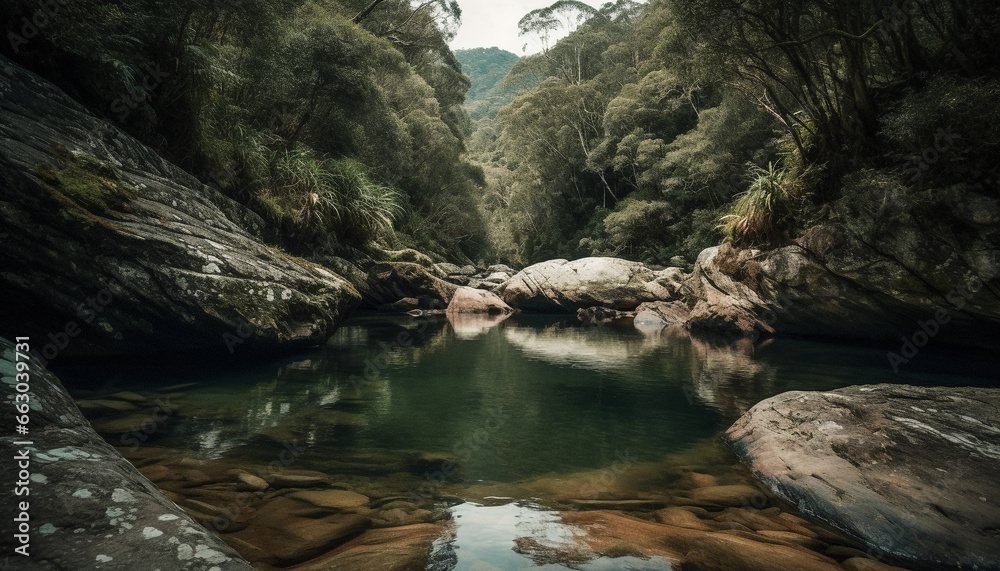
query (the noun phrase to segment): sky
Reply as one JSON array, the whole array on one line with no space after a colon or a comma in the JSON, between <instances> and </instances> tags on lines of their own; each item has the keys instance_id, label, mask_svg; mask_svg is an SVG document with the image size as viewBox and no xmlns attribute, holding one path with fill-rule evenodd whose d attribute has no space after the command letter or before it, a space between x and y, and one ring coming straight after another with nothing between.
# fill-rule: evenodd
<instances>
[{"instance_id":1,"label":"sky","mask_svg":"<svg viewBox=\"0 0 1000 571\"><path fill-rule=\"evenodd\" d=\"M538 52L542 47L529 37L519 37L517 24L524 15L533 10L551 5L556 0L458 0L462 11L462 25L457 35L450 45L454 49L465 49L477 47L499 47L520 56ZM583 0L589 5L599 7L608 0ZM521 51L525 43L529 43L527 52Z\"/></svg>"}]
</instances>

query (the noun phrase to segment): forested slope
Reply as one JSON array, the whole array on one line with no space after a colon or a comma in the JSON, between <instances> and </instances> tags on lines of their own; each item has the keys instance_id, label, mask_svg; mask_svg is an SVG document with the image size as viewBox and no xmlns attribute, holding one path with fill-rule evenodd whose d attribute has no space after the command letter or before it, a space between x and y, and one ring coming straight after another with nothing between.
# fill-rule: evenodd
<instances>
[{"instance_id":1,"label":"forested slope","mask_svg":"<svg viewBox=\"0 0 1000 571\"><path fill-rule=\"evenodd\" d=\"M517 55L496 47L489 48L477 48L465 50L456 50L455 55L461 65L461 70L470 78L470 88L466 95L465 108L474 122L495 117L496 113L513 99L517 92L515 88L504 86L504 79L518 59Z\"/></svg>"},{"instance_id":2,"label":"forested slope","mask_svg":"<svg viewBox=\"0 0 1000 571\"><path fill-rule=\"evenodd\" d=\"M821 221L856 222L859 211L872 214L870 228L857 229L877 243L878 233L906 220L948 216L955 191L969 199L997 196L996 158L1000 141L997 31L1000 27L1000 5L983 0L964 2L941 0L855 2L710 0L706 1L654 0L644 4L621 0L596 10L580 2L561 1L524 17L521 32L544 38L568 25L576 30L540 54L519 59L506 79L507 86L530 86L475 135L477 155L490 181L484 203L491 236L502 257L516 264L605 253L662 265L690 265L702 249L726 239L737 247L779 247Z\"/></svg>"}]
</instances>

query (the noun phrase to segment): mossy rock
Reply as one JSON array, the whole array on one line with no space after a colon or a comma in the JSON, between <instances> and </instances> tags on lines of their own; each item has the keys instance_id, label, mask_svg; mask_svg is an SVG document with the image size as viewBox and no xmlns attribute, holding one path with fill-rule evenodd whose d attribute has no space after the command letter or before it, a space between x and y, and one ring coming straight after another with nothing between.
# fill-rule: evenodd
<instances>
[{"instance_id":1,"label":"mossy rock","mask_svg":"<svg viewBox=\"0 0 1000 571\"><path fill-rule=\"evenodd\" d=\"M383 252L385 256L385 261L392 262L405 262L417 264L427 269L434 270L434 261L427 255L411 248L391 251L389 250Z\"/></svg>"},{"instance_id":2,"label":"mossy rock","mask_svg":"<svg viewBox=\"0 0 1000 571\"><path fill-rule=\"evenodd\" d=\"M62 147L57 146L54 150L55 166L44 164L37 166L38 173L55 199L64 207L82 209L94 215L107 216L115 212L127 212L129 203L137 197L136 188L126 181L120 172L111 165L87 155L72 154Z\"/></svg>"}]
</instances>

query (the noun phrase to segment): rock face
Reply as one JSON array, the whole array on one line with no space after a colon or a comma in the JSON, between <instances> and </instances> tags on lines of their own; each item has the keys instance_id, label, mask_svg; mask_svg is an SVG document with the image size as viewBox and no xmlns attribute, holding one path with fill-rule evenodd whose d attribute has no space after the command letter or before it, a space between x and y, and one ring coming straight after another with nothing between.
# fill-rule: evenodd
<instances>
[{"instance_id":1,"label":"rock face","mask_svg":"<svg viewBox=\"0 0 1000 571\"><path fill-rule=\"evenodd\" d=\"M32 361L29 384L29 435L16 437L13 411L0 419L0 449L7 460L27 450L30 494L15 499L28 501L30 569L73 569L118 570L153 569L251 571L252 567L244 561L228 546L189 517L94 432L55 377ZM15 394L16 376L14 344L0 338L0 373L6 392ZM8 461L3 473L8 482L14 482L13 462ZM15 496L11 495L8 512L13 512ZM7 559L17 568L18 562L13 554ZM21 440L30 440L32 445L16 445ZM6 537L3 545L10 545L12 538Z\"/></svg>"},{"instance_id":2,"label":"rock face","mask_svg":"<svg viewBox=\"0 0 1000 571\"><path fill-rule=\"evenodd\" d=\"M50 84L0 56L0 238L5 246L0 251L0 335L30 335L53 346L38 348L47 360L58 354L115 354L203 348L255 349L323 342L358 295L352 286L333 272L267 247L244 229L262 233L262 220L92 114Z\"/></svg>"},{"instance_id":3,"label":"rock face","mask_svg":"<svg viewBox=\"0 0 1000 571\"><path fill-rule=\"evenodd\" d=\"M894 385L873 385L847 388L829 392L787 392L757 404L727 431L727 439L740 457L770 489L805 512L861 540L878 552L909 562L915 568L999 569L1000 502L995 491L1000 488L1000 389L924 388Z\"/></svg>"},{"instance_id":4,"label":"rock face","mask_svg":"<svg viewBox=\"0 0 1000 571\"><path fill-rule=\"evenodd\" d=\"M600 306L618 310L631 311L644 302L674 299L676 292L676 268L656 272L639 263L613 258L584 258L575 261L559 260L548 261L525 268L500 287L497 292L508 305L526 312L547 313L574 313L581 308Z\"/></svg>"},{"instance_id":5,"label":"rock face","mask_svg":"<svg viewBox=\"0 0 1000 571\"><path fill-rule=\"evenodd\" d=\"M900 340L901 336L919 346L923 333L954 344L996 347L1000 332L1000 289L996 286L1000 275L1000 236L994 227L962 218L961 204L956 202L953 212L941 211L940 220L902 220L877 233L864 229L875 224L871 213L859 212L851 223L830 222L814 227L793 244L775 250L734 252L726 246L707 249L700 255L689 284L695 304L690 328L742 334L775 332L782 335ZM988 219L1000 218L1000 202L982 197L976 204Z\"/></svg>"}]
</instances>

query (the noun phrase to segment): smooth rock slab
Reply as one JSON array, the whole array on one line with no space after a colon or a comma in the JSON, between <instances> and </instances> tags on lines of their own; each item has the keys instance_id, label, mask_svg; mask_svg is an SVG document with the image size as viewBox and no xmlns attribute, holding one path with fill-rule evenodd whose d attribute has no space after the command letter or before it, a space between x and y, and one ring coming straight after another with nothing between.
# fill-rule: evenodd
<instances>
[{"instance_id":1,"label":"smooth rock slab","mask_svg":"<svg viewBox=\"0 0 1000 571\"><path fill-rule=\"evenodd\" d=\"M49 356L127 354L208 349L221 357L240 351L268 350L323 343L360 296L353 286L335 273L265 245L259 237L268 232L264 220L159 156L156 152L99 118L50 83L0 56L0 229L4 246L0 250L0 335L29 335L37 342L34 351L40 355L53 334L64 339L44 352ZM85 313L81 308L93 303L94 309Z\"/></svg>"},{"instance_id":2,"label":"smooth rock slab","mask_svg":"<svg viewBox=\"0 0 1000 571\"><path fill-rule=\"evenodd\" d=\"M875 551L903 560L913 567L980 569L1000 569L1000 401L1000 389L964 388L926 388L896 385L871 385L826 392L787 392L757 404L727 431L727 440L740 457L773 492L798 506L800 510L863 541Z\"/></svg>"}]
</instances>

